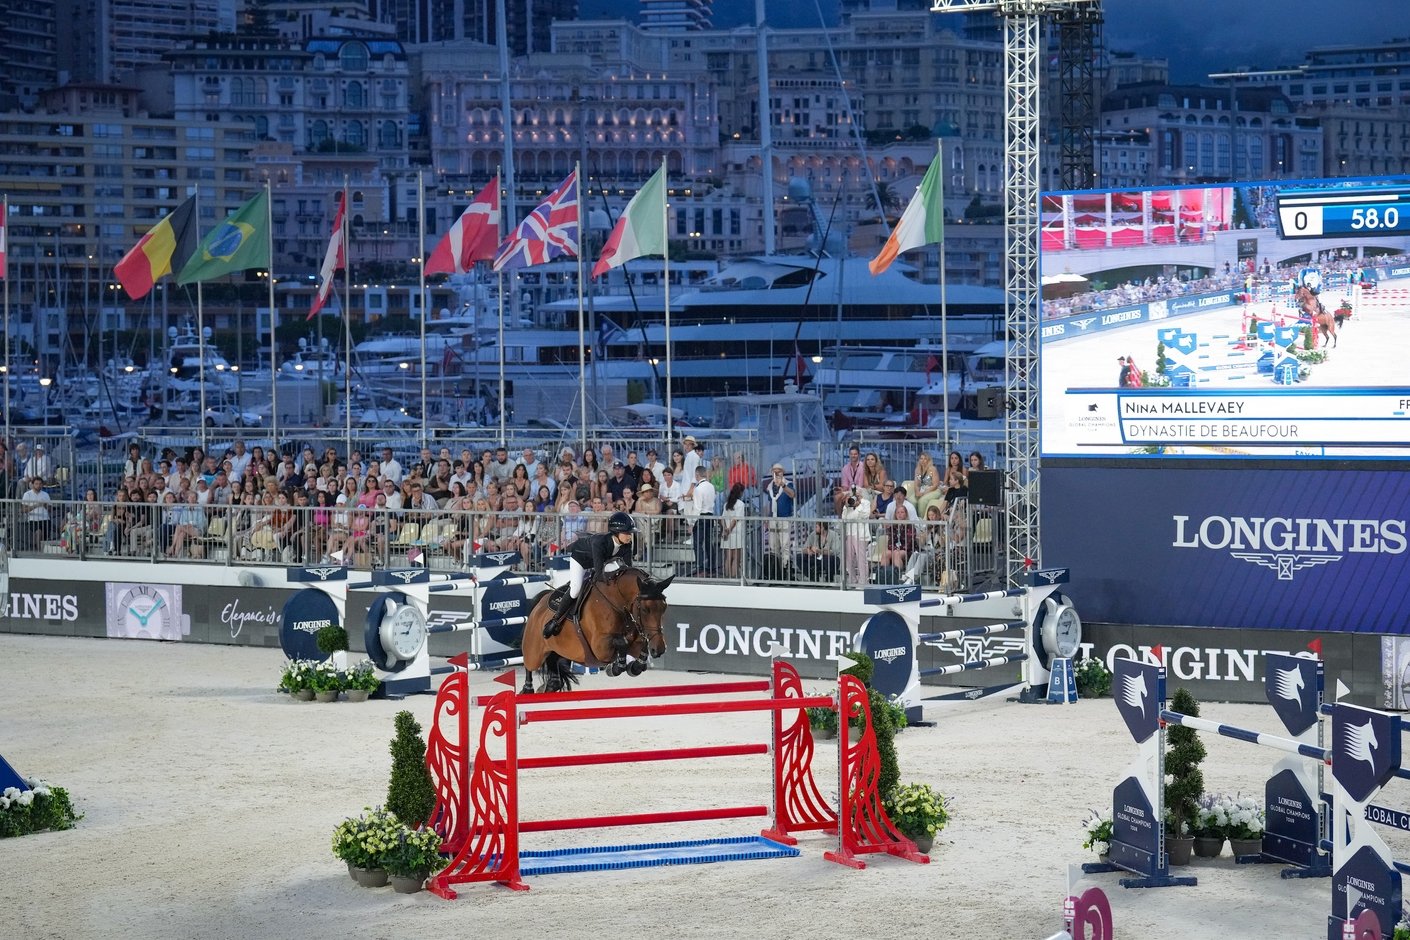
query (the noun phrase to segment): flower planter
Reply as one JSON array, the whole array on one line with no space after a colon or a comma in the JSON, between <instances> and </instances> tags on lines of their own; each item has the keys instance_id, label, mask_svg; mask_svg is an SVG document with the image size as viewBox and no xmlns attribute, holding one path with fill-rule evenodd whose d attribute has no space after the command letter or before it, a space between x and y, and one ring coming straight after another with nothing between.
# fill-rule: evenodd
<instances>
[{"instance_id":1,"label":"flower planter","mask_svg":"<svg viewBox=\"0 0 1410 940\"><path fill-rule=\"evenodd\" d=\"M1208 858L1219 857L1222 853L1225 840L1223 836L1195 836L1194 853L1197 857Z\"/></svg>"},{"instance_id":2,"label":"flower planter","mask_svg":"<svg viewBox=\"0 0 1410 940\"><path fill-rule=\"evenodd\" d=\"M836 739L839 735L836 727L813 727L812 732L815 739L826 740Z\"/></svg>"},{"instance_id":3,"label":"flower planter","mask_svg":"<svg viewBox=\"0 0 1410 940\"><path fill-rule=\"evenodd\" d=\"M417 875L408 877L391 875L388 880L395 892L403 894L410 894L422 891L427 875Z\"/></svg>"},{"instance_id":4,"label":"flower planter","mask_svg":"<svg viewBox=\"0 0 1410 940\"><path fill-rule=\"evenodd\" d=\"M370 694L367 690L359 689L351 689L346 691L346 697L348 702L366 702Z\"/></svg>"},{"instance_id":5,"label":"flower planter","mask_svg":"<svg viewBox=\"0 0 1410 940\"><path fill-rule=\"evenodd\" d=\"M1240 857L1251 856L1258 856L1262 854L1262 847L1261 838L1247 839L1235 839L1231 838L1230 842L1232 853L1236 859Z\"/></svg>"},{"instance_id":6,"label":"flower planter","mask_svg":"<svg viewBox=\"0 0 1410 940\"><path fill-rule=\"evenodd\" d=\"M312 689L300 689L291 694L296 701L303 701L305 702L314 700L315 694Z\"/></svg>"},{"instance_id":7,"label":"flower planter","mask_svg":"<svg viewBox=\"0 0 1410 940\"><path fill-rule=\"evenodd\" d=\"M854 744L861 742L862 732L862 728L859 726L849 726L849 741Z\"/></svg>"},{"instance_id":8,"label":"flower planter","mask_svg":"<svg viewBox=\"0 0 1410 940\"><path fill-rule=\"evenodd\" d=\"M1173 866L1188 865L1191 859L1194 843L1194 838L1189 836L1180 837L1172 836L1167 836L1165 841L1169 864Z\"/></svg>"},{"instance_id":9,"label":"flower planter","mask_svg":"<svg viewBox=\"0 0 1410 940\"><path fill-rule=\"evenodd\" d=\"M919 851L924 854L927 854L932 850L934 836L927 834L913 835L902 833L914 843Z\"/></svg>"},{"instance_id":10,"label":"flower planter","mask_svg":"<svg viewBox=\"0 0 1410 940\"><path fill-rule=\"evenodd\" d=\"M315 694L315 699L319 702L334 702L338 700L340 692L335 690L330 691L320 691Z\"/></svg>"},{"instance_id":11,"label":"flower planter","mask_svg":"<svg viewBox=\"0 0 1410 940\"><path fill-rule=\"evenodd\" d=\"M375 869L353 868L354 878L361 887L382 887L388 883L388 875L384 869Z\"/></svg>"}]
</instances>

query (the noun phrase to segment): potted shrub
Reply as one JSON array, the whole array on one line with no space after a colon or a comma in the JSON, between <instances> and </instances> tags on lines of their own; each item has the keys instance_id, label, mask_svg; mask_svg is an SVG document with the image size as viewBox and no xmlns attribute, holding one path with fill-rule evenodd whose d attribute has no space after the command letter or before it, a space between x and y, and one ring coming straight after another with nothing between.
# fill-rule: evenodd
<instances>
[{"instance_id":1,"label":"potted shrub","mask_svg":"<svg viewBox=\"0 0 1410 940\"><path fill-rule=\"evenodd\" d=\"M82 815L75 812L69 794L64 788L53 786L36 777L25 779L26 789L8 787L0 795L0 838L16 837L38 832L72 829Z\"/></svg>"},{"instance_id":2,"label":"potted shrub","mask_svg":"<svg viewBox=\"0 0 1410 940\"><path fill-rule=\"evenodd\" d=\"M1192 828L1198 817L1198 803L1203 791L1203 777L1199 766L1207 753L1195 729L1172 724L1167 731L1167 746L1165 767L1166 847L1170 865L1188 864L1193 848ZM1199 716L1199 704L1187 689L1179 688L1170 699L1170 710L1193 717Z\"/></svg>"},{"instance_id":3,"label":"potted shrub","mask_svg":"<svg viewBox=\"0 0 1410 940\"><path fill-rule=\"evenodd\" d=\"M1110 845L1113 835L1113 822L1110 810L1103 810L1093 809L1090 815L1083 823L1085 834L1082 847L1093 851L1099 858L1104 859L1110 853Z\"/></svg>"},{"instance_id":4,"label":"potted shrub","mask_svg":"<svg viewBox=\"0 0 1410 940\"><path fill-rule=\"evenodd\" d=\"M810 726L815 737L821 739L835 739L838 735L838 717L835 709L818 706L806 709Z\"/></svg>"},{"instance_id":5,"label":"potted shrub","mask_svg":"<svg viewBox=\"0 0 1410 940\"><path fill-rule=\"evenodd\" d=\"M889 817L899 831L914 842L921 852L929 852L932 847L934 836L949 822L948 800L928 785L923 783L909 783L895 786L882 802Z\"/></svg>"},{"instance_id":6,"label":"potted shrub","mask_svg":"<svg viewBox=\"0 0 1410 940\"><path fill-rule=\"evenodd\" d=\"M435 789L425 762L426 745L421 735L421 727L410 711L403 710L395 716L396 735L390 745L392 764L386 806L404 824L412 827L419 826L428 820L435 808Z\"/></svg>"},{"instance_id":7,"label":"potted shrub","mask_svg":"<svg viewBox=\"0 0 1410 940\"><path fill-rule=\"evenodd\" d=\"M1236 858L1247 856L1259 856L1262 852L1262 835L1264 830L1265 812L1261 802L1253 797L1237 797L1229 801L1227 815L1228 821L1225 833L1229 839L1232 852Z\"/></svg>"},{"instance_id":8,"label":"potted shrub","mask_svg":"<svg viewBox=\"0 0 1410 940\"><path fill-rule=\"evenodd\" d=\"M387 884L387 872L381 865L382 855L394 846L401 825L394 815L380 807L375 808L365 807L363 815L346 819L335 828L332 839L332 853L347 864L350 875L363 887L379 887Z\"/></svg>"},{"instance_id":9,"label":"potted shrub","mask_svg":"<svg viewBox=\"0 0 1410 940\"><path fill-rule=\"evenodd\" d=\"M312 701L314 697L312 674L315 663L309 661L296 659L286 661L279 685L280 691L290 694L294 699L302 701Z\"/></svg>"},{"instance_id":10,"label":"potted shrub","mask_svg":"<svg viewBox=\"0 0 1410 940\"><path fill-rule=\"evenodd\" d=\"M1218 857L1222 852L1228 825L1228 797L1214 794L1204 794L1199 801L1197 815L1193 828L1194 842L1194 852L1196 856L1209 858Z\"/></svg>"},{"instance_id":11,"label":"potted shrub","mask_svg":"<svg viewBox=\"0 0 1410 940\"><path fill-rule=\"evenodd\" d=\"M320 702L332 702L337 700L343 688L343 680L342 673L331 660L316 664L310 673L310 686L313 690L315 699Z\"/></svg>"},{"instance_id":12,"label":"potted shrub","mask_svg":"<svg viewBox=\"0 0 1410 940\"><path fill-rule=\"evenodd\" d=\"M440 854L441 836L432 829L412 829L403 825L398 830L394 844L382 854L381 861L388 874L391 885L399 893L414 893L421 890L431 873L443 867L444 859Z\"/></svg>"},{"instance_id":13,"label":"potted shrub","mask_svg":"<svg viewBox=\"0 0 1410 940\"><path fill-rule=\"evenodd\" d=\"M1112 674L1098 657L1088 657L1077 664L1074 674L1075 684L1080 698L1099 698L1109 694L1112 682Z\"/></svg>"},{"instance_id":14,"label":"potted shrub","mask_svg":"<svg viewBox=\"0 0 1410 940\"><path fill-rule=\"evenodd\" d=\"M348 702L359 702L366 701L369 696L377 691L381 684L372 662L368 660L361 661L352 669L343 674L343 686Z\"/></svg>"}]
</instances>

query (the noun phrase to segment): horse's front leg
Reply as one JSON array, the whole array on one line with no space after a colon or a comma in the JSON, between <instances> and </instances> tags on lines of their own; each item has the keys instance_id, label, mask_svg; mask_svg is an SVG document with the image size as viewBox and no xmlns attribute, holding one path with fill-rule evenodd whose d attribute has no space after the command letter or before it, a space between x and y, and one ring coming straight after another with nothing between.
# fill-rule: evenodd
<instances>
[{"instance_id":1,"label":"horse's front leg","mask_svg":"<svg viewBox=\"0 0 1410 940\"><path fill-rule=\"evenodd\" d=\"M525 668L525 678L523 684L520 689L520 694L534 694L534 674L532 670Z\"/></svg>"}]
</instances>

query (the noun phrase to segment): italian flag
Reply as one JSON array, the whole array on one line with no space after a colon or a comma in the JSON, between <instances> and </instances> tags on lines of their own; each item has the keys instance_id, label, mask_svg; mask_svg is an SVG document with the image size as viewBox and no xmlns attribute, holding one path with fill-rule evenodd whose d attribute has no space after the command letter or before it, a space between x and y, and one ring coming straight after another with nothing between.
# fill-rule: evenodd
<instances>
[{"instance_id":1,"label":"italian flag","mask_svg":"<svg viewBox=\"0 0 1410 940\"><path fill-rule=\"evenodd\" d=\"M665 187L665 163L662 167L646 182L628 204L613 229L592 272L594 279L634 258L650 255L665 255L667 251Z\"/></svg>"},{"instance_id":2,"label":"italian flag","mask_svg":"<svg viewBox=\"0 0 1410 940\"><path fill-rule=\"evenodd\" d=\"M877 275L885 271L901 252L943 241L943 208L942 159L938 154L931 163L919 187L881 251L869 264L870 273Z\"/></svg>"}]
</instances>

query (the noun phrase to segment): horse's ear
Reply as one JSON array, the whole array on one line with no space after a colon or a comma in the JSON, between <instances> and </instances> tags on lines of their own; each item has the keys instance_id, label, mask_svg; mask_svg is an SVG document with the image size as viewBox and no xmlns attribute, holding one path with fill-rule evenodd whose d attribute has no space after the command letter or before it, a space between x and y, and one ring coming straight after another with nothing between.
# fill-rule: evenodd
<instances>
[{"instance_id":1,"label":"horse's ear","mask_svg":"<svg viewBox=\"0 0 1410 940\"><path fill-rule=\"evenodd\" d=\"M652 587L653 593L658 595L663 594L665 590L669 587L674 579L674 574L662 581L653 582Z\"/></svg>"}]
</instances>

